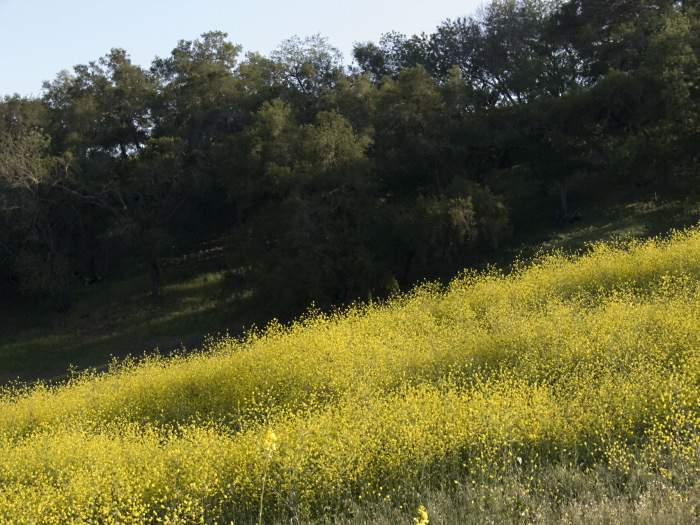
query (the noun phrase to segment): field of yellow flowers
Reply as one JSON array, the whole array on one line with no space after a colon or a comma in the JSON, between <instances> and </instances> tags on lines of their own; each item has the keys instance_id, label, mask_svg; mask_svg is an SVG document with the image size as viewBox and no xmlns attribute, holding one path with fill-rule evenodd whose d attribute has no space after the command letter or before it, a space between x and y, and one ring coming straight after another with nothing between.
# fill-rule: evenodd
<instances>
[{"instance_id":1,"label":"field of yellow flowers","mask_svg":"<svg viewBox=\"0 0 700 525\"><path fill-rule=\"evenodd\" d=\"M583 255L548 254L522 264L512 273L465 273L446 287L427 284L382 304L362 305L334 314L312 313L290 326L273 325L240 339L214 338L201 352L115 364L108 373L80 375L63 385L7 388L0 397L0 524L187 523L573 523L696 523L700 514L700 264L700 228L649 241L594 245Z\"/></svg>"}]
</instances>

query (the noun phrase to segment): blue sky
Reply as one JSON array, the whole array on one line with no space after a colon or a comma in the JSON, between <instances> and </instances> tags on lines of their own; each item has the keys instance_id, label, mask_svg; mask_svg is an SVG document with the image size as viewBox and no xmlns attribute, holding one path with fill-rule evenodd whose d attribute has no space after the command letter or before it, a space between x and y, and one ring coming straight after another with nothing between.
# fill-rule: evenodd
<instances>
[{"instance_id":1,"label":"blue sky","mask_svg":"<svg viewBox=\"0 0 700 525\"><path fill-rule=\"evenodd\" d=\"M135 63L147 68L156 56L167 56L180 39L193 40L206 31L218 30L226 32L230 41L243 46L244 52L254 51L267 55L284 40L295 35L302 37L320 33L349 58L353 42L378 41L383 33L395 31L408 35L430 33L445 19L474 14L485 1L481 0L351 0L340 2L313 0L194 0L0 0L0 97L16 93L25 96L41 96L43 80L53 80L59 71L96 60L115 48L124 48Z\"/></svg>"}]
</instances>

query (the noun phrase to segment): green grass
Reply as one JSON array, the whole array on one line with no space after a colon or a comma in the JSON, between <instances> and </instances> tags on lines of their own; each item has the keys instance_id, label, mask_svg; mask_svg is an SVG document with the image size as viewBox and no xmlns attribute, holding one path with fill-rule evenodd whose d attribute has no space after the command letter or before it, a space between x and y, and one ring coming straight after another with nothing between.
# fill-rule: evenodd
<instances>
[{"instance_id":1,"label":"green grass","mask_svg":"<svg viewBox=\"0 0 700 525\"><path fill-rule=\"evenodd\" d=\"M551 482L550 494L567 490L566 501L552 505L548 498L536 494L520 496L514 505L506 503L506 499L492 498L493 490L479 490L457 485L425 490L421 495L432 525L496 524L509 524L626 525L691 525L700 522L700 489L692 483L681 488L671 485L661 477L647 477L632 487L621 487L619 481L602 468L586 475L576 469L549 468L539 473L541 479ZM411 512L384 503L355 504L347 515L303 522L309 525L388 525L412 523ZM500 485L495 483L491 488L503 493L518 482L515 475Z\"/></svg>"}]
</instances>

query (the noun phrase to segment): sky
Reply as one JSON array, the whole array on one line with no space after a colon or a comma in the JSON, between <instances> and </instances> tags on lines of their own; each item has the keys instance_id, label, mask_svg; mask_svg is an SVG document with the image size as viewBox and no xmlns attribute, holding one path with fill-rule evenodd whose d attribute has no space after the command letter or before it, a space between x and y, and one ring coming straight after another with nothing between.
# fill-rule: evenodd
<instances>
[{"instance_id":1,"label":"sky","mask_svg":"<svg viewBox=\"0 0 700 525\"><path fill-rule=\"evenodd\" d=\"M301 38L319 33L346 56L345 65L349 65L353 42L378 42L382 34L394 31L410 36L423 33L431 34L442 21L475 14L484 0L351 0L343 1L321 0L116 0L0 0L0 98L6 95L41 96L43 82L54 80L61 70L72 70L73 66L98 60L113 48L123 48L135 63L147 69L155 57L167 57L180 40L196 40L203 33L216 30L228 33L228 40L243 47L243 53L256 52L267 55L286 39L296 36Z\"/></svg>"}]
</instances>

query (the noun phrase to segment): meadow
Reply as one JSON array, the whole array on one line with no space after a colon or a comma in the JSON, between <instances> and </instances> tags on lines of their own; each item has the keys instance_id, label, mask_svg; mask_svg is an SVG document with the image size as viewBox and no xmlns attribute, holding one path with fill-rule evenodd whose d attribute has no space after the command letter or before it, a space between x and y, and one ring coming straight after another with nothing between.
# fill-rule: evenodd
<instances>
[{"instance_id":1,"label":"meadow","mask_svg":"<svg viewBox=\"0 0 700 525\"><path fill-rule=\"evenodd\" d=\"M9 524L122 523L416 523L698 523L700 514L700 227L648 240L593 244L577 255L554 252L516 262L508 275L496 270L466 272L445 286L428 283L381 303L361 304L332 313L311 312L290 325L275 323L240 337L211 338L198 352L115 361L107 373L79 373L66 383L6 386L0 398L0 522Z\"/></svg>"}]
</instances>

